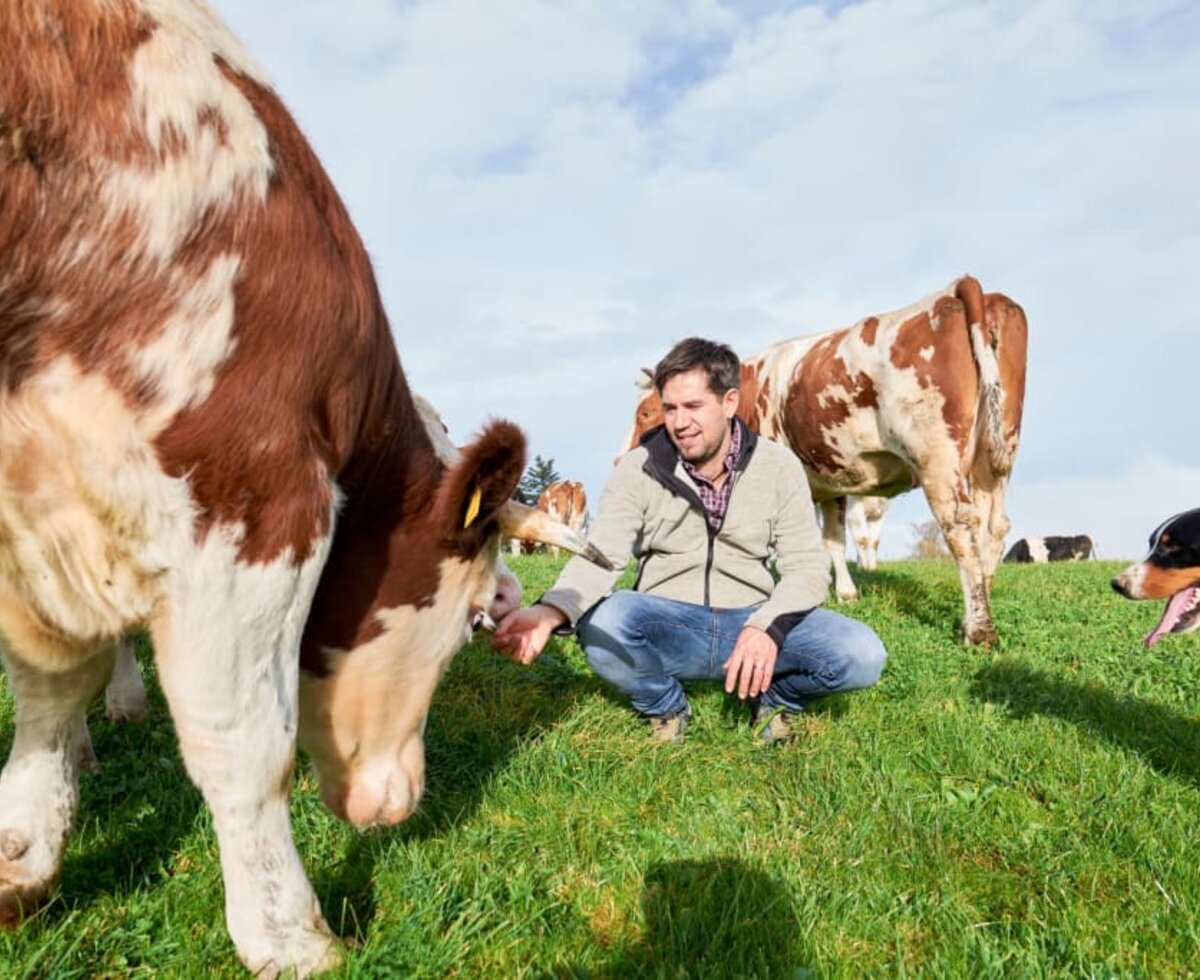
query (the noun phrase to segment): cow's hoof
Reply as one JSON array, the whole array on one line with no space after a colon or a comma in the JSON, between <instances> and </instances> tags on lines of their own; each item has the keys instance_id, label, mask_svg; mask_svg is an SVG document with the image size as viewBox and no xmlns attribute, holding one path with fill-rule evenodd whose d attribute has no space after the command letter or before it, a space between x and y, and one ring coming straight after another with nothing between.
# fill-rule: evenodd
<instances>
[{"instance_id":1,"label":"cow's hoof","mask_svg":"<svg viewBox=\"0 0 1200 980\"><path fill-rule=\"evenodd\" d=\"M282 948L270 954L242 956L242 962L256 978L276 978L282 976L301 978L336 969L343 963L343 946L324 928L298 929L290 933L288 939L279 943Z\"/></svg>"},{"instance_id":2,"label":"cow's hoof","mask_svg":"<svg viewBox=\"0 0 1200 980\"><path fill-rule=\"evenodd\" d=\"M836 592L836 597L839 602L848 603L856 602L859 598L859 594L857 591L843 592Z\"/></svg>"},{"instance_id":3,"label":"cow's hoof","mask_svg":"<svg viewBox=\"0 0 1200 980\"><path fill-rule=\"evenodd\" d=\"M999 643L999 636L993 624L989 622L969 627L964 624L964 633L966 646L992 647Z\"/></svg>"}]
</instances>

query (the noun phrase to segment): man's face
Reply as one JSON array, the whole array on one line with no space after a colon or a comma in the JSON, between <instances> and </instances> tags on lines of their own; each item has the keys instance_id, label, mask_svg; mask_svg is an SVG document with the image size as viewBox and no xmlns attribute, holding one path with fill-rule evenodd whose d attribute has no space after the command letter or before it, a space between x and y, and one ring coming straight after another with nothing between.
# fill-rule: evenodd
<instances>
[{"instance_id":1,"label":"man's face","mask_svg":"<svg viewBox=\"0 0 1200 980\"><path fill-rule=\"evenodd\" d=\"M661 395L667 433L685 460L695 466L701 466L727 450L730 433L729 423L736 412L738 403L738 389L732 389L719 396L710 389L706 372L701 367L691 371L674 375L664 383Z\"/></svg>"}]
</instances>

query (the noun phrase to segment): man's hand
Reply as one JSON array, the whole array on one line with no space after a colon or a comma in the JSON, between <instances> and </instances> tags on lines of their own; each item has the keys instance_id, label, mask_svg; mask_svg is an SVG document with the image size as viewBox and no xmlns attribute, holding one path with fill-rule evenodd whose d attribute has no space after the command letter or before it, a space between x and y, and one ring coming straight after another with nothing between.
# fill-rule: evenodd
<instances>
[{"instance_id":1,"label":"man's hand","mask_svg":"<svg viewBox=\"0 0 1200 980\"><path fill-rule=\"evenodd\" d=\"M521 664L529 664L541 654L553 630L567 622L567 616L551 606L536 604L530 607L511 612L500 621L491 638L491 647Z\"/></svg>"},{"instance_id":2,"label":"man's hand","mask_svg":"<svg viewBox=\"0 0 1200 980\"><path fill-rule=\"evenodd\" d=\"M745 626L739 635L732 654L723 667L726 676L725 691L732 694L736 686L739 699L756 698L770 687L777 655L777 646L767 633L757 627Z\"/></svg>"}]
</instances>

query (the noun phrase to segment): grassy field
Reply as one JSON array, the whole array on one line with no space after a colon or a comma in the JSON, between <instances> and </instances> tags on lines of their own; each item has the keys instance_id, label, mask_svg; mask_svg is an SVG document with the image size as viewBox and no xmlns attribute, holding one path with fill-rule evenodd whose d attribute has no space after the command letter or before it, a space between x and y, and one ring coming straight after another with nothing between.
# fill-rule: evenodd
<instances>
[{"instance_id":1,"label":"grassy field","mask_svg":"<svg viewBox=\"0 0 1200 980\"><path fill-rule=\"evenodd\" d=\"M1186 976L1200 968L1200 862L1196 846L1200 799L1200 635L1167 639L1147 653L1140 644L1162 605L1121 601L1107 586L1116 563L1000 568L993 605L1004 646L992 655L962 649L953 630L962 611L956 573L949 563L892 563L858 578L865 597L850 611L879 630L891 655L878 687L832 700L813 713L800 744L772 749L754 744L743 707L712 686L691 689L695 717L685 745L651 746L640 723L597 683L573 641L558 641L530 668L515 667L476 643L457 657L435 700L428 733L428 796L419 814L401 828L358 835L323 811L311 772L302 765L292 803L297 841L330 923L356 947L343 973L352 977L431 976L545 977ZM221 882L210 819L182 769L169 720L155 690L153 718L141 726L113 726L97 710L91 729L103 770L83 778L80 822L66 858L59 896L36 919L0 937L0 977L239 976L240 968L223 926ZM561 560L532 556L513 560L530 596L550 584ZM0 752L12 743L12 704L0 688Z\"/></svg>"}]
</instances>

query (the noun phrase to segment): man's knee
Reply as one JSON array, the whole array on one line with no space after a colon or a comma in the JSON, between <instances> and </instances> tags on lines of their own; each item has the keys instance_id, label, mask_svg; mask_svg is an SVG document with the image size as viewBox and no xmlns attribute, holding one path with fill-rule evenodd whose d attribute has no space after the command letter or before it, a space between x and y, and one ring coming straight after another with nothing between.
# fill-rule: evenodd
<instances>
[{"instance_id":1,"label":"man's knee","mask_svg":"<svg viewBox=\"0 0 1200 980\"><path fill-rule=\"evenodd\" d=\"M632 629L637 629L637 616L635 615L636 593L623 590L614 593L597 604L581 618L577 627L577 632L581 645L587 646L591 644L611 645L613 640L621 640Z\"/></svg>"},{"instance_id":2,"label":"man's knee","mask_svg":"<svg viewBox=\"0 0 1200 980\"><path fill-rule=\"evenodd\" d=\"M581 618L577 627L577 636L589 663L600 676L606 677L613 671L629 667L626 649L636 619L630 613L629 592L619 591L600 602Z\"/></svg>"},{"instance_id":3,"label":"man's knee","mask_svg":"<svg viewBox=\"0 0 1200 980\"><path fill-rule=\"evenodd\" d=\"M887 660L887 652L879 636L869 627L859 623L860 628L854 631L847 637L845 652L848 663L849 679L855 687L866 687L874 685L880 678Z\"/></svg>"}]
</instances>

